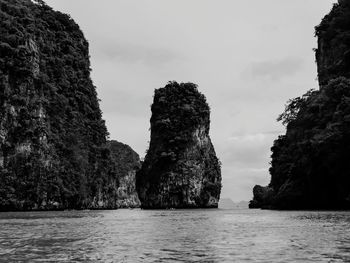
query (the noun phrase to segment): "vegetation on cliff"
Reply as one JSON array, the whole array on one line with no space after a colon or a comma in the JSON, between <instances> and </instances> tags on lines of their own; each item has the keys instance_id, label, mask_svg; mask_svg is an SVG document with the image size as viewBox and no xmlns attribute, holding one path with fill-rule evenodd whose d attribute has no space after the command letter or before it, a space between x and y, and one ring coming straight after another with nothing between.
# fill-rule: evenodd
<instances>
[{"instance_id":1,"label":"vegetation on cliff","mask_svg":"<svg viewBox=\"0 0 350 263\"><path fill-rule=\"evenodd\" d=\"M315 34L318 38L318 47L316 50L316 57L318 68L318 73L319 81L321 86L325 85L330 80L342 76L350 78L350 2L347 0L340 0L339 3L334 4L333 8L329 14L325 16L321 23L315 28L316 30Z\"/></svg>"},{"instance_id":2,"label":"vegetation on cliff","mask_svg":"<svg viewBox=\"0 0 350 263\"><path fill-rule=\"evenodd\" d=\"M196 207L217 207L221 189L221 179L220 164L209 137L210 115L210 109L203 94L199 93L195 84L170 82L164 88L156 89L152 106L151 129L151 142L141 169L137 174L137 188L142 206L144 208Z\"/></svg>"},{"instance_id":3,"label":"vegetation on cliff","mask_svg":"<svg viewBox=\"0 0 350 263\"><path fill-rule=\"evenodd\" d=\"M271 181L268 187L254 186L254 198L250 204L251 208L260 207L286 209L350 209L350 164L347 159L350 152L350 78L350 61L347 57L350 53L350 5L348 1L339 1L316 29L319 44L316 54L321 90L311 91L300 97L289 101L284 112L278 118L287 128L286 134L279 137L274 143L272 149L272 158L270 171Z\"/></svg>"},{"instance_id":4,"label":"vegetation on cliff","mask_svg":"<svg viewBox=\"0 0 350 263\"><path fill-rule=\"evenodd\" d=\"M350 208L350 179L349 175L350 164L346 159L350 150L350 80L342 77L330 81L321 91L314 91L307 97L302 105L296 118L288 123L286 135L279 137L274 143L272 150L272 159L270 171L271 177L271 182L268 188L260 189L260 193L254 192L256 202L267 206L271 205L280 208ZM275 194L271 199L271 188Z\"/></svg>"},{"instance_id":5,"label":"vegetation on cliff","mask_svg":"<svg viewBox=\"0 0 350 263\"><path fill-rule=\"evenodd\" d=\"M118 180L113 167L109 149L106 144L107 130L101 113L95 88L90 78L90 68L88 44L77 24L67 15L53 10L42 1L18 0L0 0L0 181L0 210L60 209L73 208L113 208L116 204L115 196L118 188Z\"/></svg>"},{"instance_id":6,"label":"vegetation on cliff","mask_svg":"<svg viewBox=\"0 0 350 263\"><path fill-rule=\"evenodd\" d=\"M116 200L116 204L118 208L131 208L140 207L140 202L136 190L136 172L140 169L141 165L140 159L138 154L129 146L117 141L113 140L108 142L108 144L111 155L112 161L112 172L118 179L118 186L115 198Z\"/></svg>"}]
</instances>

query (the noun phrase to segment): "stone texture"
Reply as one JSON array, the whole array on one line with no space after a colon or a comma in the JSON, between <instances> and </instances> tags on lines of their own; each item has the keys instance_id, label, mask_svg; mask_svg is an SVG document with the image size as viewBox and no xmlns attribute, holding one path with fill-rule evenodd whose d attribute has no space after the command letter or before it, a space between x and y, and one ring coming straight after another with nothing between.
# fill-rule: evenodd
<instances>
[{"instance_id":1,"label":"stone texture","mask_svg":"<svg viewBox=\"0 0 350 263\"><path fill-rule=\"evenodd\" d=\"M140 207L140 203L136 189L136 172L140 169L141 165L140 159L138 154L129 146L120 142L116 141L109 141L108 143L113 163L113 172L118 179L118 183L116 195L116 204L118 208L135 208Z\"/></svg>"},{"instance_id":2,"label":"stone texture","mask_svg":"<svg viewBox=\"0 0 350 263\"><path fill-rule=\"evenodd\" d=\"M163 88L155 90L154 100L152 106L151 129L151 138L150 145L141 169L137 174L137 188L142 208L158 209L171 208L214 208L218 206L221 188L221 173L220 164L209 136L210 116L210 110L205 98L197 89L196 85L189 83L181 83L171 82Z\"/></svg>"},{"instance_id":3,"label":"stone texture","mask_svg":"<svg viewBox=\"0 0 350 263\"><path fill-rule=\"evenodd\" d=\"M334 5L332 10L322 21L316 28L316 36L318 36L318 47L316 50L316 60L318 68L318 77L321 87L327 84L329 80L342 76L350 79L350 7L350 3L348 0L344 0Z\"/></svg>"},{"instance_id":4,"label":"stone texture","mask_svg":"<svg viewBox=\"0 0 350 263\"><path fill-rule=\"evenodd\" d=\"M111 209L123 206L137 206L139 203L134 189L136 168L139 164L138 157L124 160L126 169L118 171L120 163L117 158L112 159L110 150L106 140L108 133L100 109L95 86L90 77L90 67L88 43L78 25L67 15L53 10L42 1L18 0L0 0L0 169L0 211L17 210L84 209ZM130 163L136 167L127 167Z\"/></svg>"}]
</instances>

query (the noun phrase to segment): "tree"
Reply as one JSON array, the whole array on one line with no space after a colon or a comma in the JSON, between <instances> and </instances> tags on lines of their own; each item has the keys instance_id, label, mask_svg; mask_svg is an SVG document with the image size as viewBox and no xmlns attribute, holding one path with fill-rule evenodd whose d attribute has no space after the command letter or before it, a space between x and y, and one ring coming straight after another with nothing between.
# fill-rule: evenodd
<instances>
[{"instance_id":1,"label":"tree","mask_svg":"<svg viewBox=\"0 0 350 263\"><path fill-rule=\"evenodd\" d=\"M300 110L306 103L309 97L316 92L316 91L312 89L308 91L303 95L303 96L288 100L287 104L285 105L285 109L283 113L278 116L277 121L282 121L282 124L286 126L292 121L296 119L298 114Z\"/></svg>"}]
</instances>

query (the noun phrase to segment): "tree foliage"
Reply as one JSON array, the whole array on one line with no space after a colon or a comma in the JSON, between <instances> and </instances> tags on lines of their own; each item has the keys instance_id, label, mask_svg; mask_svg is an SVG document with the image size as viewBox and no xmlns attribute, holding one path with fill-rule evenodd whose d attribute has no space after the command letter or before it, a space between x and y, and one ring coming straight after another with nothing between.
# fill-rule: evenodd
<instances>
[{"instance_id":1,"label":"tree foliage","mask_svg":"<svg viewBox=\"0 0 350 263\"><path fill-rule=\"evenodd\" d=\"M172 81L163 88L156 89L152 106L151 128L151 138L150 145L141 169L137 175L137 186L142 206L150 208L181 207L204 207L209 206L211 196L218 200L221 190L221 171L219 161L209 137L210 117L210 109L203 94L198 91L197 85L190 83L179 83ZM201 188L196 190L193 182L201 178Z\"/></svg>"},{"instance_id":2,"label":"tree foliage","mask_svg":"<svg viewBox=\"0 0 350 263\"><path fill-rule=\"evenodd\" d=\"M285 105L285 109L283 113L278 116L277 121L281 121L283 125L287 126L290 123L296 119L301 108L305 106L306 106L308 100L310 96L312 96L316 91L312 89L303 95L303 96L288 100L287 104Z\"/></svg>"},{"instance_id":3,"label":"tree foliage","mask_svg":"<svg viewBox=\"0 0 350 263\"><path fill-rule=\"evenodd\" d=\"M350 64L350 2L347 0L340 0L339 3L334 4L333 8L329 14L325 16L321 23L315 27L315 34L318 38L319 45L316 51L316 58L318 66L318 78L321 85L325 85L330 80L341 76L350 78L350 70L349 72Z\"/></svg>"},{"instance_id":4,"label":"tree foliage","mask_svg":"<svg viewBox=\"0 0 350 263\"><path fill-rule=\"evenodd\" d=\"M319 91L311 93L303 103L297 115L288 125L286 134L275 140L272 150L270 171L271 177L270 186L276 195L269 201L269 205L273 205L279 208L349 208L350 204L347 200L350 195L349 163L346 159L350 148L350 80L342 77L331 81Z\"/></svg>"},{"instance_id":5,"label":"tree foliage","mask_svg":"<svg viewBox=\"0 0 350 263\"><path fill-rule=\"evenodd\" d=\"M114 195L110 194L111 187L118 184L106 140L108 134L99 105L96 90L90 78L90 68L88 44L77 24L67 15L53 10L42 1L18 0L0 0L0 171L1 182L0 189L0 209L49 209L114 207L115 203Z\"/></svg>"}]
</instances>

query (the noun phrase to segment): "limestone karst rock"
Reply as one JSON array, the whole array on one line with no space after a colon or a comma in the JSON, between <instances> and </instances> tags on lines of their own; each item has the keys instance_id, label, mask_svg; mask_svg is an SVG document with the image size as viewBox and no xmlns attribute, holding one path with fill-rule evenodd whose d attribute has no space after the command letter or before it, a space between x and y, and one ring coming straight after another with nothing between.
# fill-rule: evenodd
<instances>
[{"instance_id":1,"label":"limestone karst rock","mask_svg":"<svg viewBox=\"0 0 350 263\"><path fill-rule=\"evenodd\" d=\"M350 5L350 1L344 0L336 4L328 15L326 15L320 24L316 28L316 35L318 38L318 47L316 51L316 58L318 69L318 77L321 87L327 84L329 80L342 76L350 79Z\"/></svg>"},{"instance_id":2,"label":"limestone karst rock","mask_svg":"<svg viewBox=\"0 0 350 263\"><path fill-rule=\"evenodd\" d=\"M181 83L171 82L163 88L155 90L154 100L152 106L151 129L151 142L141 169L137 174L137 188L142 208L204 208L217 207L221 189L221 173L220 164L209 136L210 116L210 110L205 98L197 89L196 85L189 83Z\"/></svg>"},{"instance_id":3,"label":"limestone karst rock","mask_svg":"<svg viewBox=\"0 0 350 263\"><path fill-rule=\"evenodd\" d=\"M111 153L113 169L112 172L118 179L118 186L116 194L116 203L118 208L135 208L140 207L140 202L136 190L136 172L140 169L141 165L140 159L138 154L129 146L125 144L121 143L117 141L109 141L108 143Z\"/></svg>"},{"instance_id":4,"label":"limestone karst rock","mask_svg":"<svg viewBox=\"0 0 350 263\"><path fill-rule=\"evenodd\" d=\"M0 210L19 210L103 208L117 208L120 183L106 140L108 133L101 113L95 88L90 78L90 67L88 43L78 26L69 16L53 10L42 1L20 0L0 0Z\"/></svg>"},{"instance_id":5,"label":"limestone karst rock","mask_svg":"<svg viewBox=\"0 0 350 263\"><path fill-rule=\"evenodd\" d=\"M249 208L261 208L268 207L271 203L271 198L273 198L274 192L272 188L268 186L264 187L260 186L261 185L256 185L253 189L254 200L250 201L249 206Z\"/></svg>"},{"instance_id":6,"label":"limestone karst rock","mask_svg":"<svg viewBox=\"0 0 350 263\"><path fill-rule=\"evenodd\" d=\"M315 29L318 37L318 47L316 54L320 86L320 90L309 92L303 96L292 100L286 108L286 112L281 116L287 126L286 134L279 137L274 143L272 149L272 158L270 171L271 181L268 187L254 186L254 198L250 204L251 208L304 209L350 209L350 163L348 159L350 152L350 43L350 1L340 1Z\"/></svg>"}]
</instances>

